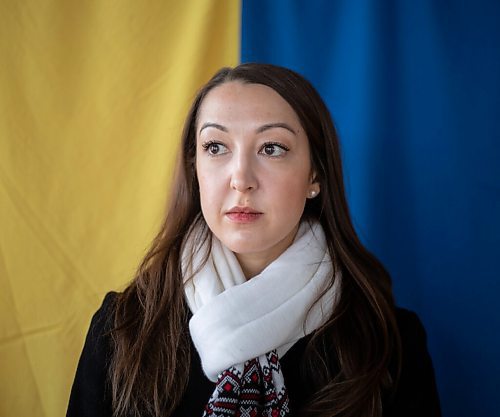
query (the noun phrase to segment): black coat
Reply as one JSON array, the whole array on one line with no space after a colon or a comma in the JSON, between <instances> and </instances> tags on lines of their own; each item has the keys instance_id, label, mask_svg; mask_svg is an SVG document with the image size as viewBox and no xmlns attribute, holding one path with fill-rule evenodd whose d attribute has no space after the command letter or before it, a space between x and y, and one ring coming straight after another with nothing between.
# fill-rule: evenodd
<instances>
[{"instance_id":1,"label":"black coat","mask_svg":"<svg viewBox=\"0 0 500 417\"><path fill-rule=\"evenodd\" d=\"M384 404L384 416L425 417L441 416L438 397L431 360L427 350L425 332L416 314L407 310L397 308L396 315L402 341L402 362L401 377L396 394L390 402L386 400ZM72 389L66 417L112 417L111 400L107 375L109 360L112 353L110 336L105 334L110 329L112 314L111 308L116 293L109 293L105 298L103 304L93 317L80 359ZM202 417L203 409L214 390L215 384L206 378L202 370L199 357L193 345L190 374L187 389L181 402L175 412L173 417ZM309 337L303 337L280 360L289 395L292 412L307 400L308 392L307 385L301 379L298 367Z\"/></svg>"}]
</instances>

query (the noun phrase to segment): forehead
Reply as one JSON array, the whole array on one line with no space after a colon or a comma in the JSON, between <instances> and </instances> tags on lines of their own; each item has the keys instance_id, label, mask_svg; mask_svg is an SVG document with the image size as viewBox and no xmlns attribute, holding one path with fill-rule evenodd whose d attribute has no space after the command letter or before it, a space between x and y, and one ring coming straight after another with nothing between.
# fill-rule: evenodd
<instances>
[{"instance_id":1,"label":"forehead","mask_svg":"<svg viewBox=\"0 0 500 417\"><path fill-rule=\"evenodd\" d=\"M255 84L243 83L239 81L230 81L222 84L212 89L207 95L201 104L197 120L198 125L206 121L222 123L235 123L242 122L260 124L272 122L285 122L293 124L296 128L300 128L301 123L297 115L289 103L274 90L267 86L260 84Z\"/></svg>"}]
</instances>

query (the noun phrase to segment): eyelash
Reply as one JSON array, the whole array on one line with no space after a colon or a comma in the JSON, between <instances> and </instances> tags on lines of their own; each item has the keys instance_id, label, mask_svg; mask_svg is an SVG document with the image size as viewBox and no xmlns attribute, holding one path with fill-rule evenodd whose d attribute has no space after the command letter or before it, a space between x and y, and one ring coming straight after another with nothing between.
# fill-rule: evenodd
<instances>
[{"instance_id":1,"label":"eyelash","mask_svg":"<svg viewBox=\"0 0 500 417\"><path fill-rule=\"evenodd\" d=\"M259 153L268 146L276 146L285 151L285 152L289 152L290 148L283 144L278 142L274 142L273 141L269 142L265 142L261 147L259 151ZM226 147L224 144L215 140L212 140L202 143L202 149L207 153L210 146L215 144L220 145ZM278 158L281 156L275 156L263 154L266 156L272 158ZM210 154L210 156L214 157L219 155L216 155Z\"/></svg>"},{"instance_id":2,"label":"eyelash","mask_svg":"<svg viewBox=\"0 0 500 417\"><path fill-rule=\"evenodd\" d=\"M263 151L267 146L275 146L287 152L291 149L290 148L281 143L277 142L267 142L263 144L260 151L259 152ZM278 158L282 156L275 156L263 154L266 156L272 158Z\"/></svg>"},{"instance_id":3,"label":"eyelash","mask_svg":"<svg viewBox=\"0 0 500 417\"><path fill-rule=\"evenodd\" d=\"M221 144L221 143L214 140L210 140L212 141L203 142L202 145L201 145L204 150L206 150L208 149L210 145L215 144Z\"/></svg>"},{"instance_id":4,"label":"eyelash","mask_svg":"<svg viewBox=\"0 0 500 417\"><path fill-rule=\"evenodd\" d=\"M201 145L203 150L211 157L216 157L221 155L214 154L211 154L209 151L210 146L214 145L220 145L226 147L222 143L214 140L210 140L212 141L205 142Z\"/></svg>"}]
</instances>

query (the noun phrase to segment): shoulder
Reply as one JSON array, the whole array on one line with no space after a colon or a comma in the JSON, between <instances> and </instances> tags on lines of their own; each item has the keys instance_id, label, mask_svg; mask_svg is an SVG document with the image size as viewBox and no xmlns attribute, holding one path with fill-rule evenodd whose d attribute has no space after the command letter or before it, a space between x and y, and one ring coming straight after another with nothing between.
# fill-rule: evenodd
<instances>
[{"instance_id":1,"label":"shoulder","mask_svg":"<svg viewBox=\"0 0 500 417\"><path fill-rule=\"evenodd\" d=\"M418 416L416 415L441 416L439 401L432 362L427 347L427 336L423 325L416 313L402 308L396 308L395 313L401 340L401 373L393 399L390 415Z\"/></svg>"},{"instance_id":2,"label":"shoulder","mask_svg":"<svg viewBox=\"0 0 500 417\"><path fill-rule=\"evenodd\" d=\"M119 295L117 292L108 292L105 296L101 305L99 309L95 313L92 318L88 336L95 338L99 338L105 336L112 330L114 321L114 317L115 305Z\"/></svg>"},{"instance_id":3,"label":"shoulder","mask_svg":"<svg viewBox=\"0 0 500 417\"><path fill-rule=\"evenodd\" d=\"M396 319L402 343L406 345L411 346L416 342L420 344L426 343L426 333L421 321L416 313L412 311L402 308L397 307L395 311Z\"/></svg>"},{"instance_id":4,"label":"shoulder","mask_svg":"<svg viewBox=\"0 0 500 417\"><path fill-rule=\"evenodd\" d=\"M105 296L101 306L93 315L78 364L70 396L67 413L67 417L98 417L111 416L111 400L108 382L108 371L112 354L112 341L110 333L113 328L114 320L114 307L119 293L111 292Z\"/></svg>"},{"instance_id":5,"label":"shoulder","mask_svg":"<svg viewBox=\"0 0 500 417\"><path fill-rule=\"evenodd\" d=\"M111 336L110 334L114 326L114 319L115 305L119 294L115 292L107 292L99 309L94 314L91 320L84 347L84 353L93 353L105 355L107 360L108 359L111 347ZM87 348L90 352L85 352Z\"/></svg>"},{"instance_id":6,"label":"shoulder","mask_svg":"<svg viewBox=\"0 0 500 417\"><path fill-rule=\"evenodd\" d=\"M101 355L103 359L109 359L111 336L110 334L114 326L114 314L116 301L118 297L118 293L114 292L110 292L106 294L100 307L93 315L86 338L81 359L79 360L85 359L84 353L93 357Z\"/></svg>"},{"instance_id":7,"label":"shoulder","mask_svg":"<svg viewBox=\"0 0 500 417\"><path fill-rule=\"evenodd\" d=\"M427 335L423 325L420 319L416 313L406 309L400 308L396 308L396 318L401 340L402 358L402 371L401 378L404 378L409 371L415 370L420 367L424 362L427 366L427 370L433 374L431 361L427 346Z\"/></svg>"}]
</instances>

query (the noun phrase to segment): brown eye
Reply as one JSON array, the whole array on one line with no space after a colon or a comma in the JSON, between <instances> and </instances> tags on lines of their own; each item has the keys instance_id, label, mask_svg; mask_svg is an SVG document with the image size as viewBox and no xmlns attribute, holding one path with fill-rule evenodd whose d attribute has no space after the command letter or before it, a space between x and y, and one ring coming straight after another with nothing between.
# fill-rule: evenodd
<instances>
[{"instance_id":1,"label":"brown eye","mask_svg":"<svg viewBox=\"0 0 500 417\"><path fill-rule=\"evenodd\" d=\"M213 143L209 145L208 149L209 153L210 153L214 155L218 154L219 152L220 147L219 144L215 143Z\"/></svg>"},{"instance_id":2,"label":"brown eye","mask_svg":"<svg viewBox=\"0 0 500 417\"><path fill-rule=\"evenodd\" d=\"M275 150L275 145L266 145L264 148L264 153L269 156L272 156L274 154Z\"/></svg>"},{"instance_id":3,"label":"brown eye","mask_svg":"<svg viewBox=\"0 0 500 417\"><path fill-rule=\"evenodd\" d=\"M228 150L226 146L219 142L215 142L211 141L213 142L202 143L202 147L206 153L207 152L210 156L216 156L224 154L228 152Z\"/></svg>"},{"instance_id":4,"label":"brown eye","mask_svg":"<svg viewBox=\"0 0 500 417\"><path fill-rule=\"evenodd\" d=\"M290 149L285 146L277 143L266 143L268 144L264 144L259 153L261 153L267 156L272 157L280 157L285 155L289 150Z\"/></svg>"}]
</instances>

